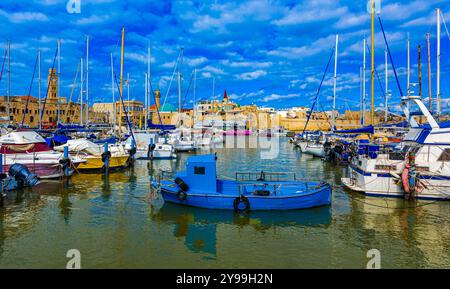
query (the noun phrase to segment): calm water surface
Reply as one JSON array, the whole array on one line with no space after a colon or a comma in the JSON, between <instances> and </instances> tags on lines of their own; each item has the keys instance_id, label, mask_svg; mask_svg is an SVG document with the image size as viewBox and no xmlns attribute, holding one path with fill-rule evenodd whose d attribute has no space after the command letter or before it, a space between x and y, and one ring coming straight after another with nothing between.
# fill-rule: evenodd
<instances>
[{"instance_id":1,"label":"calm water surface","mask_svg":"<svg viewBox=\"0 0 450 289\"><path fill-rule=\"evenodd\" d=\"M332 206L307 210L287 212L253 212L246 216L236 215L232 212L198 209L166 204L159 210L153 209L146 200L149 189L150 176L162 169L175 171L183 167L189 154L181 155L177 161L137 161L133 168L106 176L95 174L75 175L68 183L46 182L35 188L8 195L4 207L0 209L0 268L66 268L66 252L70 249L80 249L82 268L366 268L368 249L376 248L381 251L381 265L385 268L450 267L450 202L429 203L367 197L339 189L341 177L345 170L300 153L284 140L281 140L279 157L274 160L261 160L259 149L218 149L218 171L222 176L233 177L236 171L278 171L295 172L297 176L314 180L324 180L337 186L334 192Z\"/></svg>"}]
</instances>

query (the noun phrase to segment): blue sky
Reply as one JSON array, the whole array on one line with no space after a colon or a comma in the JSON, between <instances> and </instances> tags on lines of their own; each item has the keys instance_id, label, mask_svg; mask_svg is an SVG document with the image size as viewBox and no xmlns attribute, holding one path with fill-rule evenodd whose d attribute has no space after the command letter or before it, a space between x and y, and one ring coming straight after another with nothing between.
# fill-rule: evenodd
<instances>
[{"instance_id":1,"label":"blue sky","mask_svg":"<svg viewBox=\"0 0 450 289\"><path fill-rule=\"evenodd\" d=\"M42 50L43 75L51 67L58 37L62 39L61 58L62 72L62 96L70 95L71 87L80 58L85 56L85 36L90 34L90 103L111 101L110 52L114 53L116 71L119 70L119 44L122 25L126 27L125 74L129 73L131 80L131 98L143 100L147 47L150 43L152 51L152 87L159 87L165 97L180 46L184 48L183 87L187 88L193 68L197 69L197 100L219 98L226 88L231 98L240 103L282 108L309 104L316 91L329 56L333 48L335 33L339 34L338 92L337 104L339 109L358 108L360 96L359 70L362 65L362 38L370 35L370 16L366 10L366 1L345 0L270 1L266 0L244 1L215 1L81 0L81 13L69 14L66 9L67 0L31 0L23 1L1 0L0 5L0 54L3 55L7 39L12 41L11 63L12 95L27 95L38 47ZM412 82L417 82L417 44L422 46L423 56L424 94L427 94L426 67L426 33L431 32L433 84L433 94L436 94L436 21L435 10L438 6L443 10L445 19L450 21L450 2L446 0L413 0L409 1L381 0L381 14L403 90L406 91L406 37L409 32L411 41ZM443 25L442 30L442 98L448 98L450 91L450 43ZM384 42L377 22L376 29L376 66L384 88ZM320 109L331 108L333 67L330 67L320 98ZM394 109L399 103L399 93L391 69L389 85L392 92L390 106ZM384 96L376 81L376 106L384 105ZM175 104L177 91L174 81L167 101ZM192 107L193 96L191 87L185 106ZM0 94L6 94L6 77L0 83ZM443 109L449 112L449 102L444 99ZM78 101L79 91L77 86L73 98ZM215 96L211 89L215 77ZM37 95L36 82L32 94Z\"/></svg>"}]
</instances>

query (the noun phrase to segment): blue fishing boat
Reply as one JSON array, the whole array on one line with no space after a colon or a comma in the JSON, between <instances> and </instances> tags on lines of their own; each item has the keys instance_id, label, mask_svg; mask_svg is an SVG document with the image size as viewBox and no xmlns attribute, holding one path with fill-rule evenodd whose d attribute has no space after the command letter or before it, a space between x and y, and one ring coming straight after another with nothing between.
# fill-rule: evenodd
<instances>
[{"instance_id":1,"label":"blue fishing boat","mask_svg":"<svg viewBox=\"0 0 450 289\"><path fill-rule=\"evenodd\" d=\"M332 189L330 185L324 182L302 181L296 179L294 174L293 180L280 180L289 174L281 173L268 173L264 172L256 173L236 173L236 178L232 180L218 179L216 172L216 155L201 155L188 158L185 171L176 173L173 179L168 180L163 177L158 181L152 181L153 189L161 193L165 201L182 205L212 209L234 210L238 212L243 212L261 210L293 210L330 205Z\"/></svg>"}]
</instances>

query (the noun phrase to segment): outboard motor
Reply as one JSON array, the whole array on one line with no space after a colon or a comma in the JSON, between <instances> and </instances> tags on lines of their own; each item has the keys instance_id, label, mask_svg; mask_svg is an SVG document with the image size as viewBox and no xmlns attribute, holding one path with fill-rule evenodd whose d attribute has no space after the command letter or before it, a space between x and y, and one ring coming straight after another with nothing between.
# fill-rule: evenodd
<instances>
[{"instance_id":1,"label":"outboard motor","mask_svg":"<svg viewBox=\"0 0 450 289\"><path fill-rule=\"evenodd\" d=\"M27 167L21 164L16 163L11 166L9 170L9 175L19 181L23 182L24 185L32 187L38 184L39 182L37 175L33 173L31 173Z\"/></svg>"}]
</instances>

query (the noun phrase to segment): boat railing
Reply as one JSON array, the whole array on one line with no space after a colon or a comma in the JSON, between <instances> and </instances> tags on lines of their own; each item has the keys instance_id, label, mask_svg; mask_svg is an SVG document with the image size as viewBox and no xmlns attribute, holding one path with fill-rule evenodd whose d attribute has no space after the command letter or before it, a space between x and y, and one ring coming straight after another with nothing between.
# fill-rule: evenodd
<instances>
[{"instance_id":1,"label":"boat railing","mask_svg":"<svg viewBox=\"0 0 450 289\"><path fill-rule=\"evenodd\" d=\"M299 184L293 183L280 183L272 184L258 183L260 184L254 183L247 184L243 183L238 185L238 192L240 196L245 195L245 193L260 191L268 191L270 195L276 196L281 192L283 188L293 187L301 191L306 192L312 190L316 190L320 188L329 185L325 182L321 181L314 183L310 183L305 181L300 188ZM249 186L252 190L246 190Z\"/></svg>"},{"instance_id":2,"label":"boat railing","mask_svg":"<svg viewBox=\"0 0 450 289\"><path fill-rule=\"evenodd\" d=\"M259 172L236 172L235 175L235 180L238 181L276 181L285 180L283 181L290 180L297 180L297 178L295 173L278 172L266 172L263 171Z\"/></svg>"}]
</instances>

